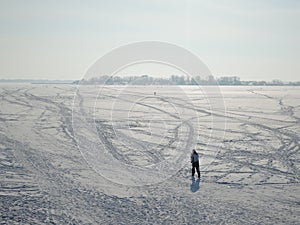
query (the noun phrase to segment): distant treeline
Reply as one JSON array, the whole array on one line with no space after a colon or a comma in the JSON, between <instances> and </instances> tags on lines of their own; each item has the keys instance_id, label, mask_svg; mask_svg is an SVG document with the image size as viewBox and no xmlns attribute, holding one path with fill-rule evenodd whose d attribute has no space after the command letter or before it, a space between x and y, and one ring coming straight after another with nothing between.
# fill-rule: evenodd
<instances>
[{"instance_id":1,"label":"distant treeline","mask_svg":"<svg viewBox=\"0 0 300 225\"><path fill-rule=\"evenodd\" d=\"M173 75L167 78L155 78L148 75L134 76L109 76L103 75L105 76L101 76L88 79L88 80L84 79L73 82L76 84L91 84L114 85L173 85L234 85L257 86L300 86L300 81L296 82L285 82L278 80L274 80L270 82L264 81L242 81L239 77L235 76L226 76L218 78L214 78L213 76L209 76L205 78L202 78L199 76L192 77Z\"/></svg>"},{"instance_id":2,"label":"distant treeline","mask_svg":"<svg viewBox=\"0 0 300 225\"><path fill-rule=\"evenodd\" d=\"M74 80L54 80L38 79L0 79L0 83L24 83L41 84L73 84L74 82Z\"/></svg>"},{"instance_id":3,"label":"distant treeline","mask_svg":"<svg viewBox=\"0 0 300 225\"><path fill-rule=\"evenodd\" d=\"M96 84L105 85L233 85L256 86L300 86L300 81L294 82L286 82L278 80L266 81L242 81L239 77L235 76L224 76L217 78L210 76L203 78L199 76L192 77L173 75L167 78L155 78L148 75L134 76L111 76L105 75L89 79L75 80L49 80L21 79L0 79L0 83L21 83L44 84L87 84L98 85Z\"/></svg>"}]
</instances>

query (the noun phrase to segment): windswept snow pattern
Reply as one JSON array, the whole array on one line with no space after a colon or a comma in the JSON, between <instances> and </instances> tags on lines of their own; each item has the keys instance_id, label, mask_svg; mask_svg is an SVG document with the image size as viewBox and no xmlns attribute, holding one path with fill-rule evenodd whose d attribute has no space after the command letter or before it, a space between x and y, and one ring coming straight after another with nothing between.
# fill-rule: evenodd
<instances>
[{"instance_id":1,"label":"windswept snow pattern","mask_svg":"<svg viewBox=\"0 0 300 225\"><path fill-rule=\"evenodd\" d=\"M194 104L192 98L179 87L154 89L154 86L137 87L131 86L117 87L99 87L99 91L83 85L77 89L72 110L74 136L78 144L79 149L89 164L102 176L116 183L133 186L142 186L161 182L174 175L181 169L186 166L186 158L199 141L199 131L200 119L212 123L213 117L209 111L203 109L211 107L199 89L197 97L202 98L201 108ZM224 135L225 120L224 120L221 129ZM226 110L223 106L223 115Z\"/></svg>"},{"instance_id":2,"label":"windswept snow pattern","mask_svg":"<svg viewBox=\"0 0 300 225\"><path fill-rule=\"evenodd\" d=\"M96 86L87 86L79 94L76 85L1 85L0 128L0 224L300 224L300 190L299 179L300 156L299 152L300 130L299 122L300 114L300 87L220 87L221 91L226 108L226 113L211 104L213 98L219 98L219 95L208 96L195 87L180 87L182 92L178 92L178 87L165 86L127 87L108 86L100 88ZM189 155L193 146L199 151L201 163L201 180L192 180ZM95 157L95 161L89 161L88 153ZM96 92L96 101L90 99ZM98 159L101 164L95 166Z\"/></svg>"}]
</instances>

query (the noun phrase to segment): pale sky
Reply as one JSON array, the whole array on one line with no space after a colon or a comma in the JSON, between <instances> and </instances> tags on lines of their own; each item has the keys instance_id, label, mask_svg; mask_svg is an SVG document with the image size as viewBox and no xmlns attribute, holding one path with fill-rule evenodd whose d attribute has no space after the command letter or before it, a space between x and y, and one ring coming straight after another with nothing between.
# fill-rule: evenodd
<instances>
[{"instance_id":1,"label":"pale sky","mask_svg":"<svg viewBox=\"0 0 300 225\"><path fill-rule=\"evenodd\" d=\"M98 58L115 48L132 42L153 40L166 42L178 45L189 50L197 55L209 68L214 76L233 75L239 76L243 80L265 80L280 79L286 81L300 81L300 1L296 0L224 0L135 0L85 1L75 0L71 1L13 0L0 0L0 79L14 78L59 79L81 79L89 66Z\"/></svg>"}]
</instances>

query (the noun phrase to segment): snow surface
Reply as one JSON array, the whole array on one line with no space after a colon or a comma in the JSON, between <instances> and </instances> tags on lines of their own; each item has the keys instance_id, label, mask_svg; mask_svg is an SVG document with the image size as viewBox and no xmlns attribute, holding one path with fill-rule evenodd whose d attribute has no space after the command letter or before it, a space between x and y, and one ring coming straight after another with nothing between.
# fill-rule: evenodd
<instances>
[{"instance_id":1,"label":"snow surface","mask_svg":"<svg viewBox=\"0 0 300 225\"><path fill-rule=\"evenodd\" d=\"M219 87L171 86L94 86L52 85L0 85L0 122L0 224L300 224L300 187L299 182L300 156L299 152L300 130L299 122L300 112L300 87ZM191 178L191 171L189 159L192 148L196 148L200 154L201 164L201 180Z\"/></svg>"}]
</instances>

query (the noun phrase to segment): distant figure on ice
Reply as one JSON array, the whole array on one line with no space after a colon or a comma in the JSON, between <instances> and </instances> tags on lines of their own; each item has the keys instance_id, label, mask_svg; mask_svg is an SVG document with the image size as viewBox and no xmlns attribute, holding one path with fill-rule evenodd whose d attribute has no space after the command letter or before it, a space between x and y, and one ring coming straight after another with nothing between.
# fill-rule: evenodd
<instances>
[{"instance_id":1,"label":"distant figure on ice","mask_svg":"<svg viewBox=\"0 0 300 225\"><path fill-rule=\"evenodd\" d=\"M195 149L193 149L193 151L191 155L192 171L192 175L194 178L195 170L195 169L197 170L198 178L200 178L199 160L199 156Z\"/></svg>"}]
</instances>

